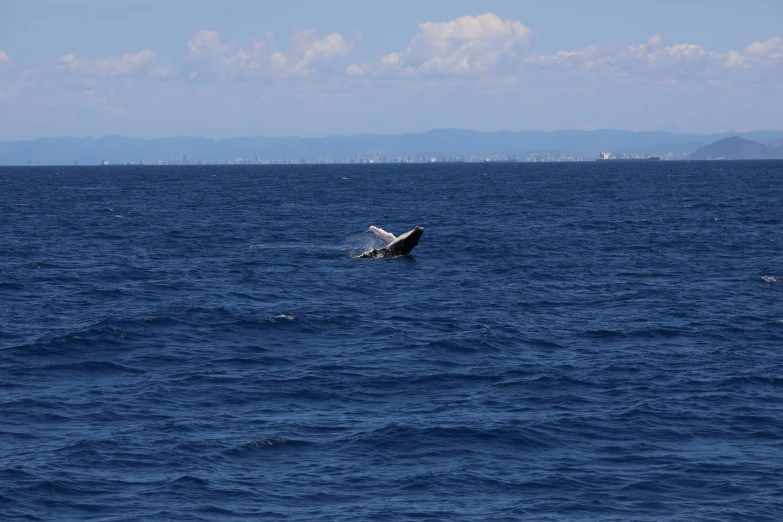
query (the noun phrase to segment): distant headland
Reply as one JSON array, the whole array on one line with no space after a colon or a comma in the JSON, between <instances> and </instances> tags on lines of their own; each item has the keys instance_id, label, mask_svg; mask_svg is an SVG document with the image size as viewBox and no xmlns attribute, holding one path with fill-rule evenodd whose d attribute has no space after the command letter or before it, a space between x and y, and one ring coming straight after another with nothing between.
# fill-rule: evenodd
<instances>
[{"instance_id":1,"label":"distant headland","mask_svg":"<svg viewBox=\"0 0 783 522\"><path fill-rule=\"evenodd\" d=\"M455 161L594 161L602 150L619 159L637 159L655 156L663 160L704 159L768 159L783 158L783 131L757 131L745 133L740 138L737 133L689 134L663 131L585 130L501 132L482 132L452 129L437 129L426 132L396 135L373 134L314 138L288 137L240 137L221 140L193 137L138 139L119 136L46 138L24 141L0 142L0 165L66 165L133 164L158 165L320 163L401 163Z\"/></svg>"},{"instance_id":2,"label":"distant headland","mask_svg":"<svg viewBox=\"0 0 783 522\"><path fill-rule=\"evenodd\" d=\"M783 140L778 140L767 145L738 136L733 136L718 140L710 144L699 147L691 156L694 160L720 159L733 160L779 159L783 159Z\"/></svg>"}]
</instances>

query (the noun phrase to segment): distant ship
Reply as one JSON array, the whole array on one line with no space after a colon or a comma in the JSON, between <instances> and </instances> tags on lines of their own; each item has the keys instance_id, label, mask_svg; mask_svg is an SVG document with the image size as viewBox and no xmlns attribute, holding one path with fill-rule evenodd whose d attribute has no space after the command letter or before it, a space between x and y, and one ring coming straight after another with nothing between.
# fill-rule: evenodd
<instances>
[{"instance_id":1,"label":"distant ship","mask_svg":"<svg viewBox=\"0 0 783 522\"><path fill-rule=\"evenodd\" d=\"M109 165L109 161L105 159L104 159L101 164L102 165L104 166Z\"/></svg>"},{"instance_id":2,"label":"distant ship","mask_svg":"<svg viewBox=\"0 0 783 522\"><path fill-rule=\"evenodd\" d=\"M611 153L607 152L601 151L599 156L596 161L626 162L653 161L659 161L661 157L655 156L640 158L621 158L611 157Z\"/></svg>"}]
</instances>

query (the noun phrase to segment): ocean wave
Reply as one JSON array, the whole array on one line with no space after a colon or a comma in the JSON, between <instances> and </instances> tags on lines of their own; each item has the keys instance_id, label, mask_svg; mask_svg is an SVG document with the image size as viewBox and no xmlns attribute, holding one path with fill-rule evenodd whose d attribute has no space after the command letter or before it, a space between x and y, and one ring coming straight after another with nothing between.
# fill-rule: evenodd
<instances>
[{"instance_id":1,"label":"ocean wave","mask_svg":"<svg viewBox=\"0 0 783 522\"><path fill-rule=\"evenodd\" d=\"M304 446L308 444L303 441L288 439L281 437L273 437L271 438L254 440L246 443L247 447L258 449L266 448L272 446Z\"/></svg>"},{"instance_id":2,"label":"ocean wave","mask_svg":"<svg viewBox=\"0 0 783 522\"><path fill-rule=\"evenodd\" d=\"M382 450L389 450L397 447L401 447L416 451L421 455L430 455L442 452L452 452L458 449L473 446L482 447L486 444L494 444L521 449L540 450L557 444L556 438L532 428L516 429L505 427L485 428L481 429L468 426L441 427L437 426L419 427L395 424L391 424L380 428L337 441L352 446L365 445Z\"/></svg>"},{"instance_id":3,"label":"ocean wave","mask_svg":"<svg viewBox=\"0 0 783 522\"><path fill-rule=\"evenodd\" d=\"M144 370L121 365L105 361L84 361L76 363L67 363L47 365L41 368L50 372L65 373L90 374L121 374L125 373L132 374L145 374Z\"/></svg>"}]
</instances>

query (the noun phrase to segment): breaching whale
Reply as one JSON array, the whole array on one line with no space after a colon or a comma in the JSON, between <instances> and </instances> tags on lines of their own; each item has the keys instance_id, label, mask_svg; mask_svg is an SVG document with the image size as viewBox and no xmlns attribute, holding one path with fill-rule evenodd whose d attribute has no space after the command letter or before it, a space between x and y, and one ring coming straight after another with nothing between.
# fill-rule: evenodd
<instances>
[{"instance_id":1,"label":"breaching whale","mask_svg":"<svg viewBox=\"0 0 783 522\"><path fill-rule=\"evenodd\" d=\"M370 226L369 230L373 232L387 244L386 248L375 249L363 253L358 257L363 258L394 257L408 255L411 251L418 243L424 229L418 225L412 230L396 237L392 234L374 226Z\"/></svg>"}]
</instances>

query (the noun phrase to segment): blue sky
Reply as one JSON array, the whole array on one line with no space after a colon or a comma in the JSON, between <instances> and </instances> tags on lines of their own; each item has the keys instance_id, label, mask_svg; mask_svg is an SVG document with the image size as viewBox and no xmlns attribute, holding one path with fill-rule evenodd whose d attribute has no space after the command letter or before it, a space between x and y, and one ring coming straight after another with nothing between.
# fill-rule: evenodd
<instances>
[{"instance_id":1,"label":"blue sky","mask_svg":"<svg viewBox=\"0 0 783 522\"><path fill-rule=\"evenodd\" d=\"M121 134L141 138L186 135L219 138L244 135L301 136L366 133L401 133L448 127L490 131L618 128L637 130L672 128L700 132L783 128L783 2L778 0L734 1L461 1L197 1L0 1L0 122L0 141L43 137Z\"/></svg>"}]
</instances>

